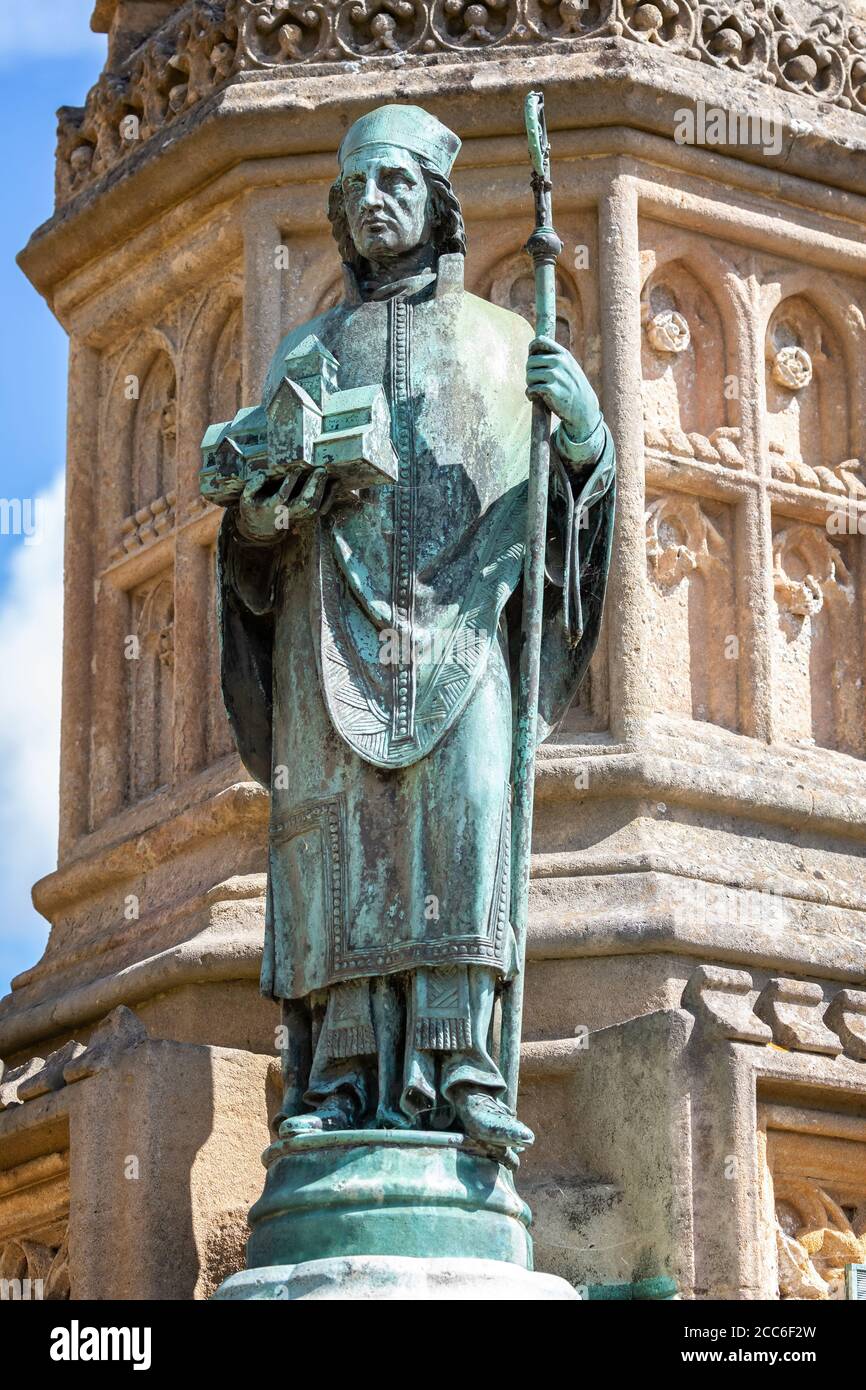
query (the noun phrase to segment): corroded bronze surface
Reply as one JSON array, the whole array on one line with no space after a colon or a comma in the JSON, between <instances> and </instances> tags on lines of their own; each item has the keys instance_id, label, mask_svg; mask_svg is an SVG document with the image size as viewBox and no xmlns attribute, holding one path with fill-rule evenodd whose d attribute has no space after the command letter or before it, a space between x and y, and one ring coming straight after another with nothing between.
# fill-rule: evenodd
<instances>
[{"instance_id":1,"label":"corroded bronze surface","mask_svg":"<svg viewBox=\"0 0 866 1390\"><path fill-rule=\"evenodd\" d=\"M269 901L262 987L285 1003L283 1135L357 1126L457 1129L500 1150L524 1147L533 1137L515 1118L491 1044L496 996L521 972L512 923L512 701L519 657L533 407L548 440L550 410L561 419L553 438L550 496L536 524L534 617L542 679L518 748L529 769L536 736L544 737L564 714L596 642L607 571L613 501L614 452L592 389L571 354L548 335L533 339L524 320L463 290L464 223L449 180L458 138L419 107L382 107L359 120L344 140L329 212L344 263L343 301L290 333L273 358L261 405L207 431L202 491L226 507L219 548L223 691L241 755L271 794ZM522 804L522 864L528 851L526 806Z\"/></svg>"}]
</instances>

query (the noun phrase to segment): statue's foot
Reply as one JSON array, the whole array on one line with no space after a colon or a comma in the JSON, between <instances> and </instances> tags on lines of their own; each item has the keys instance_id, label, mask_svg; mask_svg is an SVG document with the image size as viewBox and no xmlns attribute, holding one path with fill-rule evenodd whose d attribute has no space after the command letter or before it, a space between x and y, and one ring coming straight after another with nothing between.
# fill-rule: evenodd
<instances>
[{"instance_id":1,"label":"statue's foot","mask_svg":"<svg viewBox=\"0 0 866 1390\"><path fill-rule=\"evenodd\" d=\"M467 1136L481 1143L504 1148L522 1149L534 1143L534 1133L517 1119L505 1104L486 1091L465 1091L462 1095L455 1094L453 1103L460 1123Z\"/></svg>"},{"instance_id":2,"label":"statue's foot","mask_svg":"<svg viewBox=\"0 0 866 1390\"><path fill-rule=\"evenodd\" d=\"M412 1121L401 1112L388 1106L380 1105L377 1109L372 1128L379 1129L408 1129L413 1128Z\"/></svg>"},{"instance_id":3,"label":"statue's foot","mask_svg":"<svg viewBox=\"0 0 866 1390\"><path fill-rule=\"evenodd\" d=\"M288 1138L298 1135L325 1131L350 1129L354 1127L354 1106L348 1098L333 1096L326 1099L316 1110L286 1118L281 1122L278 1132L280 1138Z\"/></svg>"}]
</instances>

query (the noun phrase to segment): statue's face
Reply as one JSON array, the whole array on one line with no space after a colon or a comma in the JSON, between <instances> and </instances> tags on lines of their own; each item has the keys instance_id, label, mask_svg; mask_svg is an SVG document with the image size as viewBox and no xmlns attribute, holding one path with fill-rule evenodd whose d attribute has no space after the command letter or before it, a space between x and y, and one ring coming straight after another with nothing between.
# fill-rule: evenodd
<instances>
[{"instance_id":1,"label":"statue's face","mask_svg":"<svg viewBox=\"0 0 866 1390\"><path fill-rule=\"evenodd\" d=\"M343 167L341 179L345 208L352 239L359 254L368 260L386 261L411 251L429 239L431 232L427 187L421 167L409 152L398 147L385 144L370 146L348 157Z\"/></svg>"}]
</instances>

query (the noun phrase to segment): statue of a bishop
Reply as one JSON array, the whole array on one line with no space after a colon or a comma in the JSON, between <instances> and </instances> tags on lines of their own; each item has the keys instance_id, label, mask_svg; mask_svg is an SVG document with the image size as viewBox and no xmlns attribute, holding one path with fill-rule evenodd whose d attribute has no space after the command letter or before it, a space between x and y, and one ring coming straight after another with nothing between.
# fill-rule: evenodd
<instances>
[{"instance_id":1,"label":"statue of a bishop","mask_svg":"<svg viewBox=\"0 0 866 1390\"><path fill-rule=\"evenodd\" d=\"M221 430L247 468L203 473L203 491L226 506L218 550L223 692L240 753L250 772L270 791L269 874L262 990L282 1002L285 1038L280 1136L325 1129L381 1128L454 1129L491 1148L518 1151L534 1137L509 1108L494 1046L495 1003L519 967L509 917L513 700L519 643L532 399L541 398L557 418L552 450L539 729L545 738L564 716L597 641L609 560L616 456L595 393L573 355L551 338L535 339L523 318L464 290L465 225L449 177L461 141L419 107L388 104L361 117L343 139L328 212L344 269L343 301L286 336L273 360L261 405ZM257 422L267 446L247 448Z\"/></svg>"}]
</instances>

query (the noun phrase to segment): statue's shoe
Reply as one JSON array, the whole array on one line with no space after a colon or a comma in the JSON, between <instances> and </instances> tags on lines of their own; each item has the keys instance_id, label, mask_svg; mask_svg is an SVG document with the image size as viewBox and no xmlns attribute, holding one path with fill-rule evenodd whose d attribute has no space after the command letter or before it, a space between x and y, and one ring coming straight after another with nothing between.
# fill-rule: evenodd
<instances>
[{"instance_id":1,"label":"statue's shoe","mask_svg":"<svg viewBox=\"0 0 866 1390\"><path fill-rule=\"evenodd\" d=\"M377 1109L372 1128L379 1129L397 1129L402 1130L414 1128L412 1120L400 1112L388 1106L380 1105Z\"/></svg>"},{"instance_id":2,"label":"statue's shoe","mask_svg":"<svg viewBox=\"0 0 866 1390\"><path fill-rule=\"evenodd\" d=\"M278 1133L280 1138L287 1138L297 1135L333 1130L344 1130L353 1128L353 1112L351 1107L342 1103L337 1099L333 1098L326 1101L315 1110L287 1118L280 1123Z\"/></svg>"},{"instance_id":3,"label":"statue's shoe","mask_svg":"<svg viewBox=\"0 0 866 1390\"><path fill-rule=\"evenodd\" d=\"M517 1119L504 1103L485 1091L470 1091L460 1098L454 1098L455 1109L459 1120L467 1136L482 1143L501 1147L521 1149L534 1143L534 1133Z\"/></svg>"}]
</instances>

